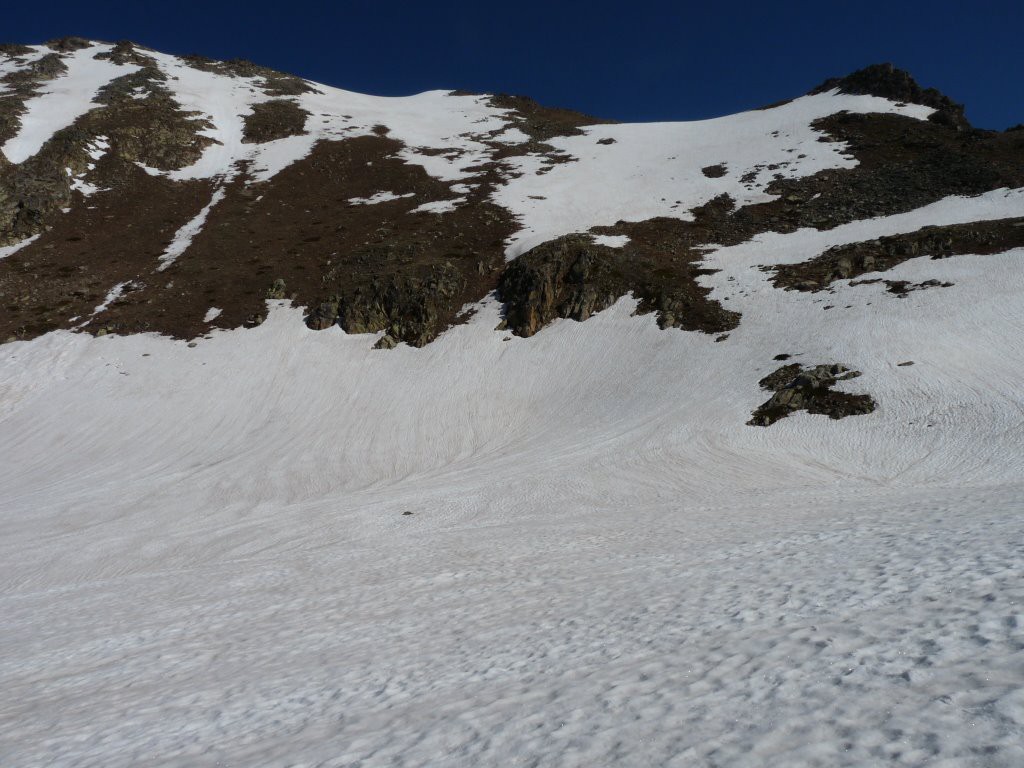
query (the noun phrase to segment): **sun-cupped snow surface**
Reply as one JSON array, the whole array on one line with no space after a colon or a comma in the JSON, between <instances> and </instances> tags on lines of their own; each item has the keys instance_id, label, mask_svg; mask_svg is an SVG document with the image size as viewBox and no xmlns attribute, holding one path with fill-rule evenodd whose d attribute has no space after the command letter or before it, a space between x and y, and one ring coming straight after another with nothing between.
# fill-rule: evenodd
<instances>
[{"instance_id":1,"label":"sun-cupped snow surface","mask_svg":"<svg viewBox=\"0 0 1024 768\"><path fill-rule=\"evenodd\" d=\"M97 92L112 80L139 70L137 65L120 65L107 60L95 59L96 54L110 51L110 45L93 45L65 55L61 59L68 69L66 73L42 84L40 94L26 101L26 112L20 116L20 127L16 135L9 139L0 150L11 163L20 163L35 155L56 132L73 124L77 118L100 105L94 102Z\"/></svg>"},{"instance_id":2,"label":"sun-cupped snow surface","mask_svg":"<svg viewBox=\"0 0 1024 768\"><path fill-rule=\"evenodd\" d=\"M548 142L575 160L546 167L543 156L527 155L509 160L520 172L494 193L494 201L518 214L522 229L511 240L507 253L510 259L551 238L621 221L640 221L659 216L690 219L692 209L722 194L729 194L739 206L773 199L763 191L778 173L789 179L808 176L825 169L855 167L856 161L844 152L844 143L819 141L821 134L810 126L816 120L844 110L857 113L896 113L923 120L934 110L915 104L898 104L878 97L846 95L832 92L799 98L778 107L696 122L596 125L583 128L582 135L556 137ZM726 173L717 179L706 176L701 169L723 163ZM753 172L753 181L744 181L744 175Z\"/></svg>"},{"instance_id":3,"label":"sun-cupped snow surface","mask_svg":"<svg viewBox=\"0 0 1024 768\"><path fill-rule=\"evenodd\" d=\"M0 763L15 765L655 765L945 765L1010 768L1024 763L1024 550L1024 399L1024 248L999 255L910 260L885 277L954 283L896 300L879 285L837 284L831 295L774 290L759 265L812 256L829 246L938 224L1019 214L1021 191L1003 190L825 231L799 231L708 253L712 293L744 316L722 343L702 334L661 330L627 298L584 323L560 320L530 339L506 337L495 300L424 349L373 350L374 338L305 328L301 309L272 302L266 323L252 330L215 331L195 347L156 336L94 337L63 332L0 347L0 615ZM764 430L743 423L767 395L756 385L782 352L803 363L843 362L864 374L839 386L876 397L876 412L839 421L800 412Z\"/></svg>"}]
</instances>

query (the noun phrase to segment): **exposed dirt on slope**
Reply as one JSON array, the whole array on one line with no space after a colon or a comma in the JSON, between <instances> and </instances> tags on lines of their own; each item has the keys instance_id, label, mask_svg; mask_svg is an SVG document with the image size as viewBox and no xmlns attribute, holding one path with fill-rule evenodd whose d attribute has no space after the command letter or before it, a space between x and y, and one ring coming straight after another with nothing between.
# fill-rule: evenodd
<instances>
[{"instance_id":1,"label":"exposed dirt on slope","mask_svg":"<svg viewBox=\"0 0 1024 768\"><path fill-rule=\"evenodd\" d=\"M456 320L461 307L492 290L503 262L503 242L515 226L507 212L485 200L486 188L452 211L440 214L412 212L422 203L455 197L447 185L395 156L404 145L383 135L318 143L309 157L282 171L269 183L248 185L244 174L230 184L188 249L162 272L159 259L177 231L211 201L215 186L209 182L177 183L154 177L115 156L105 157L99 175L109 187L61 217L40 239L0 263L0 293L15 299L10 312L0 319L0 337L28 338L58 327L82 326L85 330L124 333L154 331L180 338L194 338L212 328L259 324L268 298L288 298L311 308L309 325L321 329L337 322L351 332L388 331L391 340L424 345ZM89 317L110 286L124 283L128 289L97 316ZM383 187L404 198L368 205L351 203L349 199L370 197ZM202 319L212 306L223 310L212 324Z\"/></svg>"},{"instance_id":2,"label":"exposed dirt on slope","mask_svg":"<svg viewBox=\"0 0 1024 768\"><path fill-rule=\"evenodd\" d=\"M163 318L172 317L180 310L182 297L165 286L170 280L155 273L159 257L177 229L201 210L211 192L206 182L173 183L129 165L109 168L109 178L117 178L117 188L97 193L86 203L81 199L30 246L0 261L0 339L28 339L57 328L83 327L90 331L125 329L125 331L163 330ZM123 303L115 303L110 309L130 306L135 309L131 323L113 318L108 327L106 313L92 316L114 284L123 284L126 289ZM104 176L109 166L120 166L120 162L110 156L99 161Z\"/></svg>"},{"instance_id":3,"label":"exposed dirt on slope","mask_svg":"<svg viewBox=\"0 0 1024 768\"><path fill-rule=\"evenodd\" d=\"M97 108L86 113L70 127L57 131L36 155L15 166L0 156L0 246L13 243L58 225L75 199L71 191L77 179L107 188L132 171L124 164L137 162L163 170L173 170L194 163L212 140L199 134L211 124L180 108L165 85L167 78L148 57L123 42L113 52L143 68L113 80L96 93ZM0 100L0 123L10 117L16 130L24 99L34 95L46 80L64 73L67 69L57 53L48 54L28 68L8 76L16 79L16 97ZM103 171L95 170L89 152L100 143L110 144L108 153L125 162L103 166ZM52 45L75 48L80 43L61 41Z\"/></svg>"}]
</instances>

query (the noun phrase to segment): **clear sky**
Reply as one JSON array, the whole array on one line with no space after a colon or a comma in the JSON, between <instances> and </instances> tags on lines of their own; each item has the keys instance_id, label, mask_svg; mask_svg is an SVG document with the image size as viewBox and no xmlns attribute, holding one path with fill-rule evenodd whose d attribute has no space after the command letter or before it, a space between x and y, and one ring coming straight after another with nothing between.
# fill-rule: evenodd
<instances>
[{"instance_id":1,"label":"clear sky","mask_svg":"<svg viewBox=\"0 0 1024 768\"><path fill-rule=\"evenodd\" d=\"M9 2L0 21L0 38L5 42L37 42L70 34L108 40L129 39L172 53L199 53L216 58L242 58L336 86L380 95L398 95L438 88L530 95L546 105L567 107L618 120L696 119L730 113L801 94L830 76L844 75L867 64L890 61L910 71L922 85L936 87L967 106L967 115L977 126L1000 129L1024 122L1024 0L904 0L841 2L822 0L625 2L521 1L433 2L238 0L53 0L45 4Z\"/></svg>"}]
</instances>

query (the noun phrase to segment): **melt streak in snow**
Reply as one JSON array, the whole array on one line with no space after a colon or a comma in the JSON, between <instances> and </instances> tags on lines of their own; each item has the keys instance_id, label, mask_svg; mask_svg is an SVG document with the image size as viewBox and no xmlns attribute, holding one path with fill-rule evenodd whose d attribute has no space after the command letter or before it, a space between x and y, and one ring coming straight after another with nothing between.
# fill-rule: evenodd
<instances>
[{"instance_id":1,"label":"melt streak in snow","mask_svg":"<svg viewBox=\"0 0 1024 768\"><path fill-rule=\"evenodd\" d=\"M209 213L218 203L224 199L225 193L223 186L214 191L209 203L191 220L181 227L175 234L171 243L160 257L158 270L163 271L173 264L188 248L191 244L193 239L202 231Z\"/></svg>"}]
</instances>

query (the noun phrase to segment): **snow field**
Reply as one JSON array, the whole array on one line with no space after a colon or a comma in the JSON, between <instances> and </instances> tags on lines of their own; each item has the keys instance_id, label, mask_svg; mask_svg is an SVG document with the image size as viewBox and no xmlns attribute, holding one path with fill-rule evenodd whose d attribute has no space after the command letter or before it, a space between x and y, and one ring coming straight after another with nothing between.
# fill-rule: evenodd
<instances>
[{"instance_id":1,"label":"snow field","mask_svg":"<svg viewBox=\"0 0 1024 768\"><path fill-rule=\"evenodd\" d=\"M726 340L658 328L628 297L584 323L560 321L528 340L495 331L501 307L489 296L471 319L423 349L372 350L375 337L305 329L301 309L273 301L258 329L213 332L194 346L153 336L101 337L62 332L0 348L0 764L16 766L437 766L858 766L879 764L1011 768L1024 764L1024 517L1024 293L1024 252L905 262L884 278L954 282L897 300L878 285L836 284L833 293L779 292L760 266L808 260L830 246L945 224L1022 215L1024 191L998 191L829 230L773 234L707 253L711 296L744 316ZM774 109L699 123L595 126L551 143L575 158L539 176L542 158L525 156L493 197L521 219L509 256L547 239L624 219L678 216L726 191L743 204L764 200L769 171L741 181L754 164L778 163L788 176L852 164L841 145L819 142L810 122L841 109L929 114L925 108L832 93L799 99ZM244 162L258 183L306 155L318 139L368 135L381 123L408 147L401 154L463 194L476 166L492 157L484 137L517 143L529 139L483 99L438 92L387 100L323 87L294 99L310 113L306 135L260 145L241 144L244 115L267 96L251 81L202 72L153 53L182 106L209 120L214 144L172 179L231 178ZM805 364L840 362L864 373L840 387L874 396L876 412L840 421L799 413L763 430L744 423L767 395L757 384L782 352ZM47 85L4 154L25 159L86 109L101 84L127 71L78 52L65 59L72 73ZM224 192L219 186L206 209L179 231L161 264L182 254ZM709 179L700 168L725 162L726 175ZM426 201L419 210L438 212L459 201ZM595 242L621 248L622 237L596 236ZM384 202L386 191L355 202Z\"/></svg>"},{"instance_id":2,"label":"snow field","mask_svg":"<svg viewBox=\"0 0 1024 768\"><path fill-rule=\"evenodd\" d=\"M0 364L1 611L6 618L0 645L0 762L17 765L564 765L868 765L1017 766L1022 756L1024 656L1020 583L1024 454L1021 399L1024 253L907 262L897 270L902 279L948 278L957 285L896 299L874 286L839 286L826 313L818 295L774 290L739 247L709 255L732 268L707 278L745 313L742 325L720 344L701 334L658 331L652 316L633 317L629 298L584 323L559 321L533 338L503 341L494 301L425 349L371 350L374 337L305 329L296 310L276 302L259 329L215 332L196 347L150 336L94 338L65 332L6 346ZM841 361L865 372L844 386L876 396L880 410L838 422L799 413L765 430L742 423L766 396L755 384L783 350L808 363ZM866 222L856 232L794 233L759 261L920 224L916 217ZM1014 192L930 209L927 219L1000 212ZM837 307L869 301L879 309L840 314Z\"/></svg>"}]
</instances>

